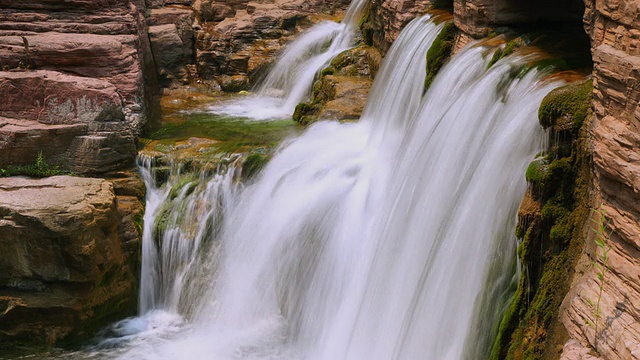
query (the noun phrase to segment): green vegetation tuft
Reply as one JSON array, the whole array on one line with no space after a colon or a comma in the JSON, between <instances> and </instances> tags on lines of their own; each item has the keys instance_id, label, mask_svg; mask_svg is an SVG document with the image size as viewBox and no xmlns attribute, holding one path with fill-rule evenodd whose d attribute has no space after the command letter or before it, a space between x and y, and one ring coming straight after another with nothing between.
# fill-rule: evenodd
<instances>
[{"instance_id":1,"label":"green vegetation tuft","mask_svg":"<svg viewBox=\"0 0 640 360\"><path fill-rule=\"evenodd\" d=\"M175 185L173 185L169 192L169 199L173 200L184 191L186 196L192 193L198 185L199 181L193 175L189 174L190 175L185 175L181 177Z\"/></svg>"},{"instance_id":2,"label":"green vegetation tuft","mask_svg":"<svg viewBox=\"0 0 640 360\"><path fill-rule=\"evenodd\" d=\"M524 41L520 38L516 38L516 39L509 41L505 46L497 49L494 53L487 67L489 68L497 62L503 58L511 54L516 50L526 45Z\"/></svg>"},{"instance_id":3,"label":"green vegetation tuft","mask_svg":"<svg viewBox=\"0 0 640 360\"><path fill-rule=\"evenodd\" d=\"M373 46L373 30L371 18L371 5L369 1L366 6L365 12L361 18L359 24L359 28L362 34L363 41L366 45Z\"/></svg>"},{"instance_id":4,"label":"green vegetation tuft","mask_svg":"<svg viewBox=\"0 0 640 360\"><path fill-rule=\"evenodd\" d=\"M554 90L547 95L543 100L539 109L538 115L540 123L545 129L553 126L560 125L567 129L571 129L576 130L580 128L587 115L590 108L592 88L592 80L579 83L573 83Z\"/></svg>"},{"instance_id":5,"label":"green vegetation tuft","mask_svg":"<svg viewBox=\"0 0 640 360\"><path fill-rule=\"evenodd\" d=\"M447 21L443 28L432 44L427 52L426 57L427 62L426 67L426 75L424 87L425 91L429 88L436 75L445 63L447 62L451 55L453 49L456 31L453 21Z\"/></svg>"},{"instance_id":6,"label":"green vegetation tuft","mask_svg":"<svg viewBox=\"0 0 640 360\"><path fill-rule=\"evenodd\" d=\"M75 175L73 172L60 169L59 165L52 165L47 162L40 151L33 163L26 165L10 165L5 168L0 168L0 177L21 176L26 176L36 178L41 178L59 175Z\"/></svg>"}]
</instances>

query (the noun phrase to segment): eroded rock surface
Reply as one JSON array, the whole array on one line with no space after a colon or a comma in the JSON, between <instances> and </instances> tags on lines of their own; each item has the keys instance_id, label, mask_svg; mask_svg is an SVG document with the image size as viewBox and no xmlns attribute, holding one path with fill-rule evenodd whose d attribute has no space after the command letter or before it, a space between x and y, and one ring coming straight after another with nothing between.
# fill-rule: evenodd
<instances>
[{"instance_id":1,"label":"eroded rock surface","mask_svg":"<svg viewBox=\"0 0 640 360\"><path fill-rule=\"evenodd\" d=\"M135 156L135 137L142 131L152 110L154 94L157 89L154 63L148 38L143 0L90 1L86 0L58 1L0 0L0 69L0 97L9 101L0 102L0 109L2 138L0 142L0 166L11 164L22 164L33 161L40 151L61 162L64 167L82 174L93 174L130 167ZM11 149L19 149L14 156L6 156ZM54 143L51 149L43 144ZM63 139L57 139L62 131Z\"/></svg>"},{"instance_id":2,"label":"eroded rock surface","mask_svg":"<svg viewBox=\"0 0 640 360\"><path fill-rule=\"evenodd\" d=\"M33 345L53 345L72 337L85 336L113 319L134 312L136 303L136 282L133 268L138 252L123 252L123 246L135 236L124 228L121 213L136 217L135 212L119 204L128 199L117 200L112 183L101 179L57 176L38 180L23 178L0 178L0 243L5 254L0 259L0 346Z\"/></svg>"},{"instance_id":3,"label":"eroded rock surface","mask_svg":"<svg viewBox=\"0 0 640 360\"><path fill-rule=\"evenodd\" d=\"M599 281L597 277L597 269L586 265L566 299L562 319L571 336L586 346L594 347L606 359L640 359L640 106L640 88L638 87L640 76L640 4L632 0L588 0L584 19L587 31L592 40L595 120L592 130L595 176L593 207L605 209L612 233L606 245L610 248L608 264L610 271L606 274L600 305L602 317L596 334L593 302L599 298ZM591 260L596 261L601 258L601 251L594 245L595 235L591 232L587 238L587 252Z\"/></svg>"},{"instance_id":4,"label":"eroded rock surface","mask_svg":"<svg viewBox=\"0 0 640 360\"><path fill-rule=\"evenodd\" d=\"M477 38L487 37L494 28L502 26L511 26L534 25L543 23L550 27L554 24L579 22L583 13L583 5L581 1L569 0L541 0L532 2L527 0L453 0L455 25L463 32Z\"/></svg>"},{"instance_id":5,"label":"eroded rock surface","mask_svg":"<svg viewBox=\"0 0 640 360\"><path fill-rule=\"evenodd\" d=\"M400 32L410 21L419 16L424 14L434 6L437 1L433 0L371 0L371 11L370 15L371 21L373 45L377 48L384 54L398 36Z\"/></svg>"}]
</instances>

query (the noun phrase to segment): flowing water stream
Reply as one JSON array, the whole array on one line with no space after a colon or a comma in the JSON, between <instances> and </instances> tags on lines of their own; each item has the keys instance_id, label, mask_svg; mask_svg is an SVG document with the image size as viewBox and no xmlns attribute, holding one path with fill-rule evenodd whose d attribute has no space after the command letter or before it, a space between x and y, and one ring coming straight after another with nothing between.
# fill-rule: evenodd
<instances>
[{"instance_id":1,"label":"flowing water stream","mask_svg":"<svg viewBox=\"0 0 640 360\"><path fill-rule=\"evenodd\" d=\"M441 27L424 17L410 23L391 48L376 79L361 121L355 123L317 122L299 136L284 142L258 178L244 185L238 182L241 158L230 157L219 163L214 171L190 174L174 163L171 178L164 184L155 183L151 159L141 159L141 170L147 186L140 316L114 325L99 345L74 356L82 357L136 359L487 359L494 325L501 312L499 307L514 273L516 211L526 189L525 169L541 147L543 135L537 120L537 109L543 97L559 83L541 80L535 70L514 77L527 58L511 55L488 68L491 50L477 44L464 48L443 68L423 97L425 54Z\"/></svg>"},{"instance_id":2,"label":"flowing water stream","mask_svg":"<svg viewBox=\"0 0 640 360\"><path fill-rule=\"evenodd\" d=\"M312 27L286 46L266 76L256 87L254 96L209 108L211 112L260 120L290 118L295 110L296 105L309 96L315 76L325 66L337 55L353 46L354 37L358 28L358 23L369 0L353 0L340 23L325 21L319 23Z\"/></svg>"}]
</instances>

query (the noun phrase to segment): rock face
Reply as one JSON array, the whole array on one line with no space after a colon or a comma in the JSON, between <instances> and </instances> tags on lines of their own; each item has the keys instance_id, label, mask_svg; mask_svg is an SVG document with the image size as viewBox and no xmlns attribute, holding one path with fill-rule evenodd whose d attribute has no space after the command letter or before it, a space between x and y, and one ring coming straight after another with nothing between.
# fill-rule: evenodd
<instances>
[{"instance_id":1,"label":"rock face","mask_svg":"<svg viewBox=\"0 0 640 360\"><path fill-rule=\"evenodd\" d=\"M425 13L429 10L436 4L437 0L372 0L370 4L370 14L373 45L380 50L384 55L405 25L415 18Z\"/></svg>"},{"instance_id":2,"label":"rock face","mask_svg":"<svg viewBox=\"0 0 640 360\"><path fill-rule=\"evenodd\" d=\"M54 1L0 0L0 69L0 97L11 100L0 103L1 129L0 153L5 153L14 148L19 149L19 156L0 157L0 165L33 161L39 151L46 151L58 159L71 159L70 163L63 163L70 169L83 174L92 174L130 166L135 155L134 140L146 123L151 111L157 84L147 31L143 0L88 0ZM55 151L44 149L43 143L55 143ZM57 139L62 131L64 139Z\"/></svg>"},{"instance_id":3,"label":"rock face","mask_svg":"<svg viewBox=\"0 0 640 360\"><path fill-rule=\"evenodd\" d=\"M595 120L592 128L593 154L595 177L593 206L606 211L611 233L607 246L611 248L607 265L610 270L605 276L604 287L600 305L602 318L596 333L593 319L595 312L592 302L599 297L599 281L597 277L597 269L592 266L586 266L580 277L576 279L572 290L565 299L562 320L571 336L585 345L593 347L606 359L640 359L640 130L640 89L638 85L640 72L640 3L632 0L587 0L584 20L586 29L592 40ZM594 261L600 258L602 253L594 244L595 234L589 234L587 241L587 254Z\"/></svg>"},{"instance_id":4,"label":"rock face","mask_svg":"<svg viewBox=\"0 0 640 360\"><path fill-rule=\"evenodd\" d=\"M476 38L487 37L493 28L504 26L514 26L534 24L548 24L574 22L579 22L583 13L583 6L580 1L572 0L541 0L532 2L528 0L453 0L455 25L463 32Z\"/></svg>"},{"instance_id":5,"label":"rock face","mask_svg":"<svg viewBox=\"0 0 640 360\"><path fill-rule=\"evenodd\" d=\"M37 70L22 72L0 72L0 92L6 100L0 104L0 110L4 116L0 118L0 167L11 165L32 163L40 151L48 161L64 164L66 168L84 174L99 173L132 166L135 155L134 133L127 122L124 112L125 104L116 87L104 80L63 74L55 71Z\"/></svg>"},{"instance_id":6,"label":"rock face","mask_svg":"<svg viewBox=\"0 0 640 360\"><path fill-rule=\"evenodd\" d=\"M123 245L130 241L133 233L124 229L119 208L126 214L135 217L135 211L117 202L112 183L99 179L58 176L39 180L12 178L0 178L0 243L6 256L0 257L0 347L21 345L53 345L74 336L85 336L116 317L135 311L136 297L136 281L131 268L138 253L124 254Z\"/></svg>"},{"instance_id":7,"label":"rock face","mask_svg":"<svg viewBox=\"0 0 640 360\"><path fill-rule=\"evenodd\" d=\"M162 86L169 86L177 84L187 84L190 80L190 75L186 65L194 64L194 32L195 12L191 9L187 8L167 7L168 8L151 9L149 20L149 36L152 50L156 64L159 79Z\"/></svg>"}]
</instances>

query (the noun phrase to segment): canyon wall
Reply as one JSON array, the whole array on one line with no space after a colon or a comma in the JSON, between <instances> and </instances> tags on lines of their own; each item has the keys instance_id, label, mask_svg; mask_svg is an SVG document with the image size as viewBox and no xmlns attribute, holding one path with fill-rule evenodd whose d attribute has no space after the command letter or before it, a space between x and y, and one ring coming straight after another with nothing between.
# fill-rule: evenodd
<instances>
[{"instance_id":1,"label":"canyon wall","mask_svg":"<svg viewBox=\"0 0 640 360\"><path fill-rule=\"evenodd\" d=\"M611 234L605 242L609 250L604 281L598 280L598 268L591 265L591 261L602 263L602 250L595 245L596 234L592 231L586 231L586 266L580 269L571 290L565 299L562 311L562 320L571 336L583 345L595 348L602 357L608 359L640 359L640 106L640 3L632 0L587 0L584 18L585 28L591 39L591 49L593 57L594 115L591 131L594 176L592 196L592 207L606 212L607 232ZM598 221L599 215L594 213L594 220ZM604 286L600 297L600 283ZM596 308L599 301L601 309Z\"/></svg>"},{"instance_id":2,"label":"canyon wall","mask_svg":"<svg viewBox=\"0 0 640 360\"><path fill-rule=\"evenodd\" d=\"M152 110L154 95L158 91L153 59L147 34L144 5L141 0L55 1L0 0L0 96L5 99L0 106L0 166L32 163L40 151L68 169L81 174L96 174L132 166L135 155L135 138L146 124ZM53 144L52 149L43 144Z\"/></svg>"}]
</instances>

